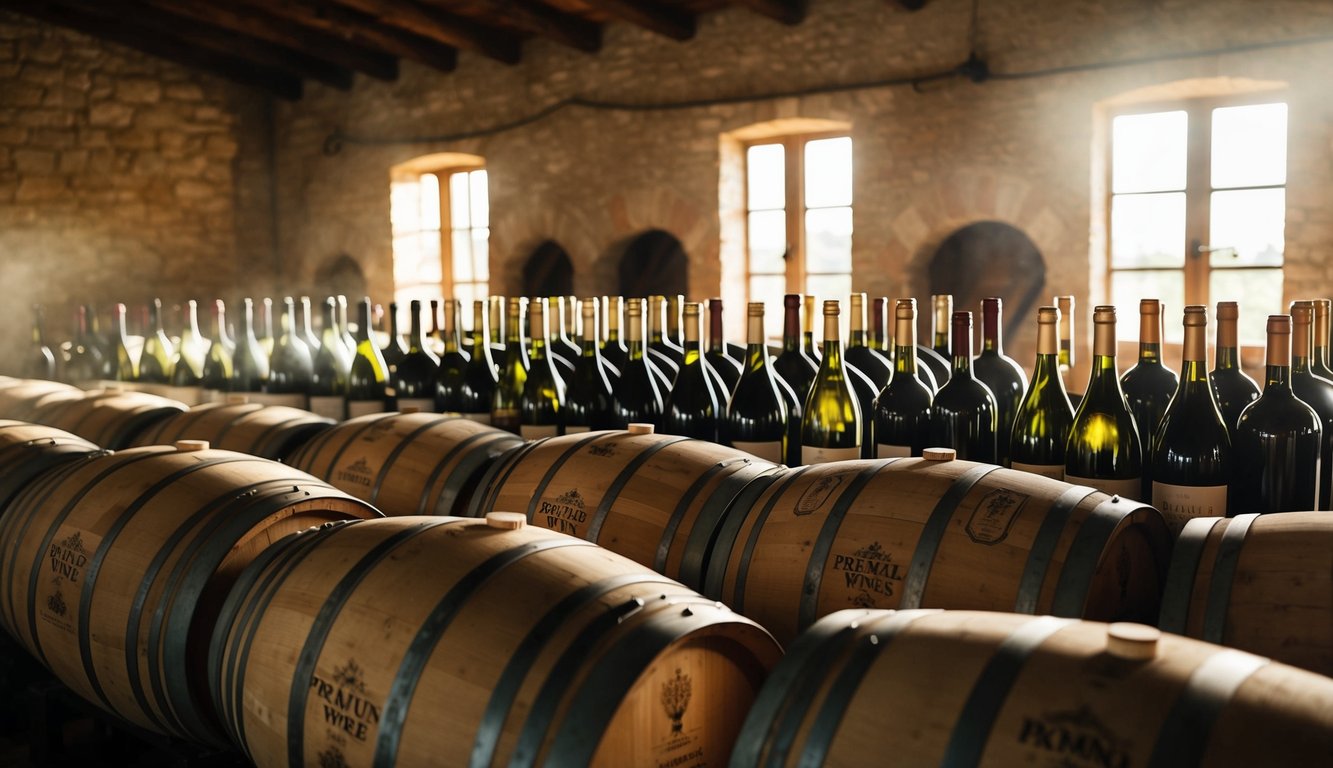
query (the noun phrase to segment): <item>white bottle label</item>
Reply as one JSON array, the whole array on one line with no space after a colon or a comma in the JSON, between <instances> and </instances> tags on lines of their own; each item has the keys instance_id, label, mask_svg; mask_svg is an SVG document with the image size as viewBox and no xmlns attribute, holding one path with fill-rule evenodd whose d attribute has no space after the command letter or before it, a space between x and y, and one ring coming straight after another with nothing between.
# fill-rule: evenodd
<instances>
[{"instance_id":1,"label":"white bottle label","mask_svg":"<svg viewBox=\"0 0 1333 768\"><path fill-rule=\"evenodd\" d=\"M877 444L877 449L876 454L877 458L903 458L911 456L911 446L883 444Z\"/></svg>"},{"instance_id":2,"label":"white bottle label","mask_svg":"<svg viewBox=\"0 0 1333 768\"><path fill-rule=\"evenodd\" d=\"M345 411L345 398L338 396L310 396L309 401L309 410L320 416L340 421L346 418Z\"/></svg>"},{"instance_id":3,"label":"white bottle label","mask_svg":"<svg viewBox=\"0 0 1333 768\"><path fill-rule=\"evenodd\" d=\"M433 413L435 409L435 402L433 398L407 398L399 397L397 400L398 411L404 411L414 409L418 412L427 413Z\"/></svg>"},{"instance_id":4,"label":"white bottle label","mask_svg":"<svg viewBox=\"0 0 1333 768\"><path fill-rule=\"evenodd\" d=\"M520 425L520 436L526 440L533 440L557 436L559 427L556 425L525 425Z\"/></svg>"},{"instance_id":5,"label":"white bottle label","mask_svg":"<svg viewBox=\"0 0 1333 768\"><path fill-rule=\"evenodd\" d=\"M1028 464L1020 462L1011 462L1011 469L1027 472L1057 480L1065 480L1065 465L1048 465Z\"/></svg>"},{"instance_id":6,"label":"white bottle label","mask_svg":"<svg viewBox=\"0 0 1333 768\"><path fill-rule=\"evenodd\" d=\"M1115 495L1130 499L1138 499L1142 494L1142 478L1120 479L1094 479L1065 474L1064 481L1072 484L1089 486L1105 493Z\"/></svg>"},{"instance_id":7,"label":"white bottle label","mask_svg":"<svg viewBox=\"0 0 1333 768\"><path fill-rule=\"evenodd\" d=\"M829 448L801 445L801 459L803 464L810 465L857 459L861 458L861 451L860 447L844 448Z\"/></svg>"},{"instance_id":8,"label":"white bottle label","mask_svg":"<svg viewBox=\"0 0 1333 768\"><path fill-rule=\"evenodd\" d=\"M360 416L381 413L385 412L385 402L382 400L348 400L347 404L348 418L356 418Z\"/></svg>"},{"instance_id":9,"label":"white bottle label","mask_svg":"<svg viewBox=\"0 0 1333 768\"><path fill-rule=\"evenodd\" d=\"M759 458L778 463L783 462L781 441L732 441L732 447L749 453Z\"/></svg>"},{"instance_id":10,"label":"white bottle label","mask_svg":"<svg viewBox=\"0 0 1333 768\"><path fill-rule=\"evenodd\" d=\"M1152 504L1160 511L1173 534L1178 534L1189 520L1198 517L1224 517L1227 513L1227 496L1228 486L1184 486L1152 481Z\"/></svg>"},{"instance_id":11,"label":"white bottle label","mask_svg":"<svg viewBox=\"0 0 1333 768\"><path fill-rule=\"evenodd\" d=\"M460 414L462 418L489 426L492 422L491 414L488 412L479 412L477 413L470 413Z\"/></svg>"},{"instance_id":12,"label":"white bottle label","mask_svg":"<svg viewBox=\"0 0 1333 768\"><path fill-rule=\"evenodd\" d=\"M565 434L580 434L590 432L591 428L588 426L572 426L566 425L565 430Z\"/></svg>"},{"instance_id":13,"label":"white bottle label","mask_svg":"<svg viewBox=\"0 0 1333 768\"><path fill-rule=\"evenodd\" d=\"M255 393L247 393L247 402L267 406L283 406L303 409L307 408L307 397L301 393L287 394Z\"/></svg>"}]
</instances>

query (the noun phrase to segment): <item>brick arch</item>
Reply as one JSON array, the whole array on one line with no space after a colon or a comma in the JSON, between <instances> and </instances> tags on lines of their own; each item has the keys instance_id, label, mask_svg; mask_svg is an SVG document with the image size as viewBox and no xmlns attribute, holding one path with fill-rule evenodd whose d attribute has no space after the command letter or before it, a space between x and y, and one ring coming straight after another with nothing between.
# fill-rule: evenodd
<instances>
[{"instance_id":1,"label":"brick arch","mask_svg":"<svg viewBox=\"0 0 1333 768\"><path fill-rule=\"evenodd\" d=\"M615 291L619 283L620 257L629 238L651 230L662 230L676 238L689 258L689 296L693 298L714 293L719 283L719 239L718 212L698 201L683 197L668 189L660 187L630 190L612 197L602 206L604 231L611 235L601 246L593 277L595 285L606 291Z\"/></svg>"}]
</instances>

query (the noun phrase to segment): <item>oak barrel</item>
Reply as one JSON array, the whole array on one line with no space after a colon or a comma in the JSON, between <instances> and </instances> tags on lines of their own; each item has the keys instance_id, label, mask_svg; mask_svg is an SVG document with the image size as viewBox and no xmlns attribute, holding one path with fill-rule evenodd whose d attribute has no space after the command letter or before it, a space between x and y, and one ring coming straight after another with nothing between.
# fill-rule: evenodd
<instances>
[{"instance_id":1,"label":"oak barrel","mask_svg":"<svg viewBox=\"0 0 1333 768\"><path fill-rule=\"evenodd\" d=\"M77 694L142 728L196 740L221 742L202 674L214 621L230 587L243 568L269 544L291 532L329 521L376 516L373 508L305 474L275 462L185 441L178 445L131 449L56 468L19 493L0 522L0 619L11 634Z\"/></svg>"},{"instance_id":2,"label":"oak barrel","mask_svg":"<svg viewBox=\"0 0 1333 768\"><path fill-rule=\"evenodd\" d=\"M155 424L186 410L187 406L177 401L141 392L108 389L89 391L83 397L46 402L32 410L29 420L63 429L88 439L107 449L118 450L131 446L138 435Z\"/></svg>"},{"instance_id":3,"label":"oak barrel","mask_svg":"<svg viewBox=\"0 0 1333 768\"><path fill-rule=\"evenodd\" d=\"M1169 556L1170 538L1160 513L1147 505L1039 476L980 463L949 459L947 449L940 460L917 458L844 461L789 470L770 483L749 487L726 519L713 550L704 592L763 624L783 643L824 615L845 608L937 608L999 610L1105 620L1155 621Z\"/></svg>"},{"instance_id":4,"label":"oak barrel","mask_svg":"<svg viewBox=\"0 0 1333 768\"><path fill-rule=\"evenodd\" d=\"M460 515L485 471L499 454L523 442L514 434L454 416L425 413L381 413L352 418L320 434L290 456L287 462L357 497L369 501L389 516L435 514Z\"/></svg>"},{"instance_id":5,"label":"oak barrel","mask_svg":"<svg viewBox=\"0 0 1333 768\"><path fill-rule=\"evenodd\" d=\"M80 399L85 395L83 390L64 383L38 379L14 379L11 384L0 388L0 418L31 421L34 410L45 403L63 400Z\"/></svg>"},{"instance_id":6,"label":"oak barrel","mask_svg":"<svg viewBox=\"0 0 1333 768\"><path fill-rule=\"evenodd\" d=\"M57 466L89 457L100 450L96 445L80 437L52 427L11 420L0 420L0 515L4 510L12 497L43 473Z\"/></svg>"},{"instance_id":7,"label":"oak barrel","mask_svg":"<svg viewBox=\"0 0 1333 768\"><path fill-rule=\"evenodd\" d=\"M494 510L523 511L530 523L592 541L697 589L701 587L709 549L728 508L744 488L757 479L778 471L781 466L733 448L685 437L616 430L584 433L536 440L512 451L494 464L468 512L475 517Z\"/></svg>"},{"instance_id":8,"label":"oak barrel","mask_svg":"<svg viewBox=\"0 0 1333 768\"><path fill-rule=\"evenodd\" d=\"M1333 752L1333 680L1251 654L1167 634L1147 626L968 611L891 611L850 609L823 618L797 640L770 677L747 718L731 760L732 767L818 765L837 766L1064 766L1070 768L1160 768L1327 765Z\"/></svg>"},{"instance_id":9,"label":"oak barrel","mask_svg":"<svg viewBox=\"0 0 1333 768\"><path fill-rule=\"evenodd\" d=\"M236 451L275 460L281 460L336 423L332 420L301 409L283 406L268 406L243 402L226 404L212 403L195 406L182 413L176 414L154 424L135 438L134 445L142 446L173 443L180 439L206 440L215 448Z\"/></svg>"},{"instance_id":10,"label":"oak barrel","mask_svg":"<svg viewBox=\"0 0 1333 768\"><path fill-rule=\"evenodd\" d=\"M681 585L589 542L528 525L518 513L492 513L485 519L412 516L328 526L280 541L247 569L226 604L210 649L209 667L216 703L233 740L258 765L487 766L491 765L628 766L724 764L749 704L781 650L761 627Z\"/></svg>"},{"instance_id":11,"label":"oak barrel","mask_svg":"<svg viewBox=\"0 0 1333 768\"><path fill-rule=\"evenodd\" d=\"M1162 602L1159 626L1164 630L1268 656L1280 661L1333 677L1333 513L1308 511L1261 515L1247 514L1229 518L1198 518L1188 522L1176 541Z\"/></svg>"}]
</instances>

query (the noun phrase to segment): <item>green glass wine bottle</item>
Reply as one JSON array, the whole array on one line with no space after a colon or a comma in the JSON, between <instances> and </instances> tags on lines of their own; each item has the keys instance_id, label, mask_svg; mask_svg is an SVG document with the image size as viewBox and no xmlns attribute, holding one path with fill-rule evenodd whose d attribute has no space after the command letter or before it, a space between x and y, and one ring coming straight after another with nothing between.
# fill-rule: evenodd
<instances>
[{"instance_id":1,"label":"green glass wine bottle","mask_svg":"<svg viewBox=\"0 0 1333 768\"><path fill-rule=\"evenodd\" d=\"M335 297L328 297L322 307L321 343L314 358L309 400L309 409L318 415L340 421L346 419L347 386L350 360L346 358L338 322L339 303Z\"/></svg>"},{"instance_id":2,"label":"green glass wine bottle","mask_svg":"<svg viewBox=\"0 0 1333 768\"><path fill-rule=\"evenodd\" d=\"M202 378L200 385L202 391L201 398L204 402L223 402L230 387L233 369L233 355L234 347L226 332L226 315L224 302L220 299L214 301L211 312L212 322L210 340L204 364Z\"/></svg>"},{"instance_id":3,"label":"green glass wine bottle","mask_svg":"<svg viewBox=\"0 0 1333 768\"><path fill-rule=\"evenodd\" d=\"M622 330L624 318L624 303L621 296L602 296L602 303L604 310L604 320L605 338L602 342L601 356L617 371L617 377L624 371L628 356L628 349L622 334Z\"/></svg>"},{"instance_id":4,"label":"green glass wine bottle","mask_svg":"<svg viewBox=\"0 0 1333 768\"><path fill-rule=\"evenodd\" d=\"M724 308L721 298L710 298L707 303L708 321L708 345L705 357L710 367L722 381L727 397L733 392L743 370L743 364L729 353L725 338L723 320Z\"/></svg>"},{"instance_id":5,"label":"green glass wine bottle","mask_svg":"<svg viewBox=\"0 0 1333 768\"><path fill-rule=\"evenodd\" d=\"M520 400L520 435L527 441L563 434L565 385L552 358L549 318L549 303L546 297L530 299L528 306L530 329L529 365Z\"/></svg>"},{"instance_id":6,"label":"green glass wine bottle","mask_svg":"<svg viewBox=\"0 0 1333 768\"><path fill-rule=\"evenodd\" d=\"M793 390L802 404L809 392L819 368L818 359L806 354L804 348L801 316L803 299L801 294L786 294L784 300L782 350L773 361L773 371ZM799 447L799 439L795 442Z\"/></svg>"},{"instance_id":7,"label":"green glass wine bottle","mask_svg":"<svg viewBox=\"0 0 1333 768\"><path fill-rule=\"evenodd\" d=\"M395 301L389 304L388 317L388 328L386 343L382 348L381 352L386 364L390 381L393 381L398 365L408 352L408 345L402 336L399 321L399 304Z\"/></svg>"},{"instance_id":8,"label":"green glass wine bottle","mask_svg":"<svg viewBox=\"0 0 1333 768\"><path fill-rule=\"evenodd\" d=\"M626 303L628 356L615 389L617 427L624 430L630 423L646 423L656 425L660 423L664 402L663 387L648 354L643 336L644 299L628 299Z\"/></svg>"},{"instance_id":9,"label":"green glass wine bottle","mask_svg":"<svg viewBox=\"0 0 1333 768\"><path fill-rule=\"evenodd\" d=\"M668 313L668 302L666 296L654 295L648 298L644 317L645 357L665 373L668 382L672 381L678 373L684 356L683 347L674 343L666 332Z\"/></svg>"},{"instance_id":10,"label":"green glass wine bottle","mask_svg":"<svg viewBox=\"0 0 1333 768\"><path fill-rule=\"evenodd\" d=\"M1068 441L1074 415L1059 367L1058 327L1061 321L1060 310L1052 305L1038 308L1037 317L1038 328L1036 357L1031 381L1016 412L1011 435L1011 468L1060 480L1064 480Z\"/></svg>"},{"instance_id":11,"label":"green glass wine bottle","mask_svg":"<svg viewBox=\"0 0 1333 768\"><path fill-rule=\"evenodd\" d=\"M1058 358L1059 369L1062 377L1067 377L1076 364L1077 356L1073 341L1075 334L1075 315L1076 301L1074 295L1056 295L1055 304L1060 312L1060 325L1058 329L1058 343L1059 347Z\"/></svg>"},{"instance_id":12,"label":"green glass wine bottle","mask_svg":"<svg viewBox=\"0 0 1333 768\"><path fill-rule=\"evenodd\" d=\"M801 316L802 330L802 351L805 357L812 361L817 371L820 363L822 352L820 344L815 339L816 320L820 317L820 309L818 305L816 296L809 294L802 294L802 312Z\"/></svg>"},{"instance_id":13,"label":"green glass wine bottle","mask_svg":"<svg viewBox=\"0 0 1333 768\"><path fill-rule=\"evenodd\" d=\"M1094 339L1092 368L1086 391L1078 406L1070 431L1066 457L1065 482L1090 486L1107 493L1135 499L1141 497L1144 456L1133 415L1122 391L1116 363L1116 311L1114 306L1102 305L1094 308Z\"/></svg>"},{"instance_id":14,"label":"green glass wine bottle","mask_svg":"<svg viewBox=\"0 0 1333 768\"><path fill-rule=\"evenodd\" d=\"M244 298L243 303L241 321L232 362L232 374L229 391L246 395L262 393L265 383L269 376L269 359L255 333L254 324L254 302L249 298Z\"/></svg>"},{"instance_id":15,"label":"green glass wine bottle","mask_svg":"<svg viewBox=\"0 0 1333 768\"><path fill-rule=\"evenodd\" d=\"M126 306L122 303L117 303L113 310L113 318L112 341L116 362L116 371L115 380L125 382L137 380L137 361L129 352Z\"/></svg>"},{"instance_id":16,"label":"green glass wine bottle","mask_svg":"<svg viewBox=\"0 0 1333 768\"><path fill-rule=\"evenodd\" d=\"M443 324L437 328L436 333L441 343L441 351L433 385L434 401L430 410L445 413L461 412L466 407L475 410L474 403L468 402L464 390L467 370L473 356L463 345L461 328L462 302L456 299L446 299L443 305ZM480 409L485 411L489 422L489 407L488 402ZM437 313L432 321L437 325L441 322ZM480 348L473 349L486 350L484 341ZM477 322L478 327L485 327L482 322ZM483 307L482 318L484 323L485 315Z\"/></svg>"},{"instance_id":17,"label":"green glass wine bottle","mask_svg":"<svg viewBox=\"0 0 1333 768\"><path fill-rule=\"evenodd\" d=\"M997 410L997 465L1010 466L1011 437L1018 408L1022 402L1027 385L1027 377L1021 366L1003 351L1003 308L1001 298L990 297L982 299L982 349L973 362L976 377L990 389L996 400Z\"/></svg>"},{"instance_id":18,"label":"green glass wine bottle","mask_svg":"<svg viewBox=\"0 0 1333 768\"><path fill-rule=\"evenodd\" d=\"M435 389L439 366L439 360L428 348L422 320L422 302L414 299L409 302L409 332L407 338L407 352L400 360L392 376L396 410L403 411L433 412L435 408Z\"/></svg>"},{"instance_id":19,"label":"green glass wine bottle","mask_svg":"<svg viewBox=\"0 0 1333 768\"><path fill-rule=\"evenodd\" d=\"M491 356L488 303L484 300L473 300L473 324L470 335L472 340L471 351L460 376L447 372L445 366L441 365L441 377L437 382L436 406L440 412L457 412L467 419L486 424L491 424L491 405L498 379L498 369ZM452 299L456 314L452 321L448 319L448 304L446 304L446 355L448 355L449 337L458 338L461 334L460 328L461 302ZM457 363L456 358L452 358L448 371L454 370ZM451 322L453 330L449 331Z\"/></svg>"},{"instance_id":20,"label":"green glass wine bottle","mask_svg":"<svg viewBox=\"0 0 1333 768\"><path fill-rule=\"evenodd\" d=\"M870 315L870 326L871 346L882 353L892 364L894 349L890 312L892 306L886 296L873 297Z\"/></svg>"},{"instance_id":21,"label":"green glass wine bottle","mask_svg":"<svg viewBox=\"0 0 1333 768\"><path fill-rule=\"evenodd\" d=\"M75 332L71 345L69 362L66 364L64 380L68 383L79 385L103 378L103 364L102 351L91 337L88 328L88 316L93 313L88 305L81 305L76 308L74 324Z\"/></svg>"},{"instance_id":22,"label":"green glass wine bottle","mask_svg":"<svg viewBox=\"0 0 1333 768\"><path fill-rule=\"evenodd\" d=\"M387 365L384 361L381 350L373 335L372 303L369 297L364 297L359 305L357 330L355 335L356 351L348 371L347 407L348 417L353 418L386 411L389 406L388 376Z\"/></svg>"},{"instance_id":23,"label":"green glass wine bottle","mask_svg":"<svg viewBox=\"0 0 1333 768\"><path fill-rule=\"evenodd\" d=\"M952 317L952 337L950 347L953 353L953 362L949 379L936 394L932 404L928 441L931 447L954 448L957 458L995 464L997 451L997 407L994 395L988 387L975 376L973 368L973 319L971 311L955 311Z\"/></svg>"},{"instance_id":24,"label":"green glass wine bottle","mask_svg":"<svg viewBox=\"0 0 1333 768\"><path fill-rule=\"evenodd\" d=\"M297 326L300 337L305 342L313 360L321 348L320 338L314 334L312 326L312 304L309 296L301 296L297 304L298 317Z\"/></svg>"},{"instance_id":25,"label":"green glass wine bottle","mask_svg":"<svg viewBox=\"0 0 1333 768\"><path fill-rule=\"evenodd\" d=\"M491 425L521 435L521 411L522 397L529 366L527 346L524 339L523 322L528 300L523 297L509 297L506 309L506 333L504 362L500 368L498 380L492 396L491 409Z\"/></svg>"},{"instance_id":26,"label":"green glass wine bottle","mask_svg":"<svg viewBox=\"0 0 1333 768\"><path fill-rule=\"evenodd\" d=\"M575 363L582 354L580 346L570 337L570 329L575 325L577 309L576 301L573 297L557 296L548 299L548 307L549 311L548 322L551 328L551 343L549 348L559 366L558 371L568 381L568 376L572 375Z\"/></svg>"},{"instance_id":27,"label":"green glass wine bottle","mask_svg":"<svg viewBox=\"0 0 1333 768\"><path fill-rule=\"evenodd\" d=\"M201 334L198 323L198 306L196 301L192 299L186 302L184 325L172 365L171 385L178 387L198 387L202 384L204 364L208 353L209 340Z\"/></svg>"},{"instance_id":28,"label":"green glass wine bottle","mask_svg":"<svg viewBox=\"0 0 1333 768\"><path fill-rule=\"evenodd\" d=\"M840 306L838 300L826 300L823 306L824 330L821 364L803 409L801 439L803 464L816 464L860 458L862 453L863 415L844 366L839 324Z\"/></svg>"},{"instance_id":29,"label":"green glass wine bottle","mask_svg":"<svg viewBox=\"0 0 1333 768\"><path fill-rule=\"evenodd\" d=\"M720 422L726 410L727 400L721 381L714 378L703 347L701 305L695 301L684 304L684 355L680 369L664 403L661 432L718 442Z\"/></svg>"},{"instance_id":30,"label":"green glass wine bottle","mask_svg":"<svg viewBox=\"0 0 1333 768\"><path fill-rule=\"evenodd\" d=\"M927 353L923 351L918 354L919 365L924 362L930 369L933 375L936 394L946 383L951 373L952 357L950 325L953 311L953 296L949 294L931 294L932 308L932 342Z\"/></svg>"},{"instance_id":31,"label":"green glass wine bottle","mask_svg":"<svg viewBox=\"0 0 1333 768\"><path fill-rule=\"evenodd\" d=\"M145 329L144 340L139 359L137 381L152 384L169 384L173 368L174 348L163 327L161 299L155 298L149 302L149 327Z\"/></svg>"},{"instance_id":32,"label":"green glass wine bottle","mask_svg":"<svg viewBox=\"0 0 1333 768\"><path fill-rule=\"evenodd\" d=\"M1142 299L1139 306L1140 323L1138 357L1136 364L1121 376L1121 386L1134 417L1146 460L1149 455L1153 436L1170 400L1178 386L1178 376L1163 363L1161 353L1163 307L1157 299ZM1145 460L1141 500L1151 498L1151 464Z\"/></svg>"},{"instance_id":33,"label":"green glass wine bottle","mask_svg":"<svg viewBox=\"0 0 1333 768\"><path fill-rule=\"evenodd\" d=\"M1184 310L1184 340L1179 384L1154 435L1151 452L1152 474L1152 503L1163 515L1173 534L1178 534L1188 521L1196 517L1226 517L1228 509L1228 485L1232 474L1230 438L1215 401L1207 373L1206 348L1207 308L1201 305L1189 305Z\"/></svg>"},{"instance_id":34,"label":"green glass wine bottle","mask_svg":"<svg viewBox=\"0 0 1333 768\"><path fill-rule=\"evenodd\" d=\"M616 428L614 382L617 377L610 365L602 358L599 325L601 315L599 298L589 298L580 302L581 324L581 354L576 363L574 373L566 389L564 429L566 435L591 431Z\"/></svg>"},{"instance_id":35,"label":"green glass wine bottle","mask_svg":"<svg viewBox=\"0 0 1333 768\"><path fill-rule=\"evenodd\" d=\"M723 443L766 460L781 463L787 460L789 437L789 411L781 386L780 379L774 372L765 338L763 302L752 302L747 305L747 359L746 366L737 384L720 427L720 438Z\"/></svg>"},{"instance_id":36,"label":"green glass wine bottle","mask_svg":"<svg viewBox=\"0 0 1333 768\"><path fill-rule=\"evenodd\" d=\"M1311 370L1315 375L1333 382L1333 369L1329 368L1330 358L1330 316L1333 303L1330 299L1314 299L1315 318L1314 327L1314 343L1311 361Z\"/></svg>"},{"instance_id":37,"label":"green glass wine bottle","mask_svg":"<svg viewBox=\"0 0 1333 768\"><path fill-rule=\"evenodd\" d=\"M1330 510L1330 492L1333 488L1333 382L1315 375L1311 366L1313 355L1313 327L1315 307L1314 301L1294 301L1291 307L1292 333L1291 388L1296 397L1311 407L1320 418L1321 426L1321 459L1318 510Z\"/></svg>"},{"instance_id":38,"label":"green glass wine bottle","mask_svg":"<svg viewBox=\"0 0 1333 768\"><path fill-rule=\"evenodd\" d=\"M32 306L33 314L32 341L24 367L24 375L30 378L56 380L56 361L55 356L45 338L45 316L43 307L38 303Z\"/></svg>"},{"instance_id":39,"label":"green glass wine bottle","mask_svg":"<svg viewBox=\"0 0 1333 768\"><path fill-rule=\"evenodd\" d=\"M264 397L258 401L266 404L306 409L309 405L308 399L313 377L314 362L309 347L301 336L296 317L297 313L295 300L291 297L285 297L280 315L280 329L269 360L270 370L264 389Z\"/></svg>"},{"instance_id":40,"label":"green glass wine bottle","mask_svg":"<svg viewBox=\"0 0 1333 768\"><path fill-rule=\"evenodd\" d=\"M872 347L870 338L866 328L866 295L862 293L852 293L849 298L849 335L844 354L846 363L854 366L870 379L877 394L888 384L893 372L889 359Z\"/></svg>"},{"instance_id":41,"label":"green glass wine bottle","mask_svg":"<svg viewBox=\"0 0 1333 768\"><path fill-rule=\"evenodd\" d=\"M877 458L920 457L927 446L934 396L932 391L917 375L917 308L915 299L906 298L897 300L894 310L894 373L876 398L874 415Z\"/></svg>"},{"instance_id":42,"label":"green glass wine bottle","mask_svg":"<svg viewBox=\"0 0 1333 768\"><path fill-rule=\"evenodd\" d=\"M1267 336L1265 382L1261 396L1242 410L1232 439L1233 470L1231 514L1317 510L1320 491L1322 430L1319 418L1313 409L1296 397L1291 387L1291 361L1292 323L1289 315L1269 315L1266 328Z\"/></svg>"},{"instance_id":43,"label":"green glass wine bottle","mask_svg":"<svg viewBox=\"0 0 1333 768\"><path fill-rule=\"evenodd\" d=\"M1211 385L1223 420L1229 431L1234 431L1240 415L1244 408L1259 397L1259 386L1241 369L1238 347L1238 321L1239 311L1237 302L1218 302L1215 365L1210 377Z\"/></svg>"}]
</instances>

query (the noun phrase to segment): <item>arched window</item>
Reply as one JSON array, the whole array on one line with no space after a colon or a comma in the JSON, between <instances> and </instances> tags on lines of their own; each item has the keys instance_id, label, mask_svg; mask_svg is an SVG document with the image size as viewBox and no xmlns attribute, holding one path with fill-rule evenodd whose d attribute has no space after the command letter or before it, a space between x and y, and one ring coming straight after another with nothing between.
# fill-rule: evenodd
<instances>
[{"instance_id":1,"label":"arched window","mask_svg":"<svg viewBox=\"0 0 1333 768\"><path fill-rule=\"evenodd\" d=\"M396 301L403 305L412 299L438 299L446 296L467 302L486 297L489 291L489 222L488 177L481 157L459 153L442 153L420 157L394 167L391 178L391 211Z\"/></svg>"}]
</instances>

